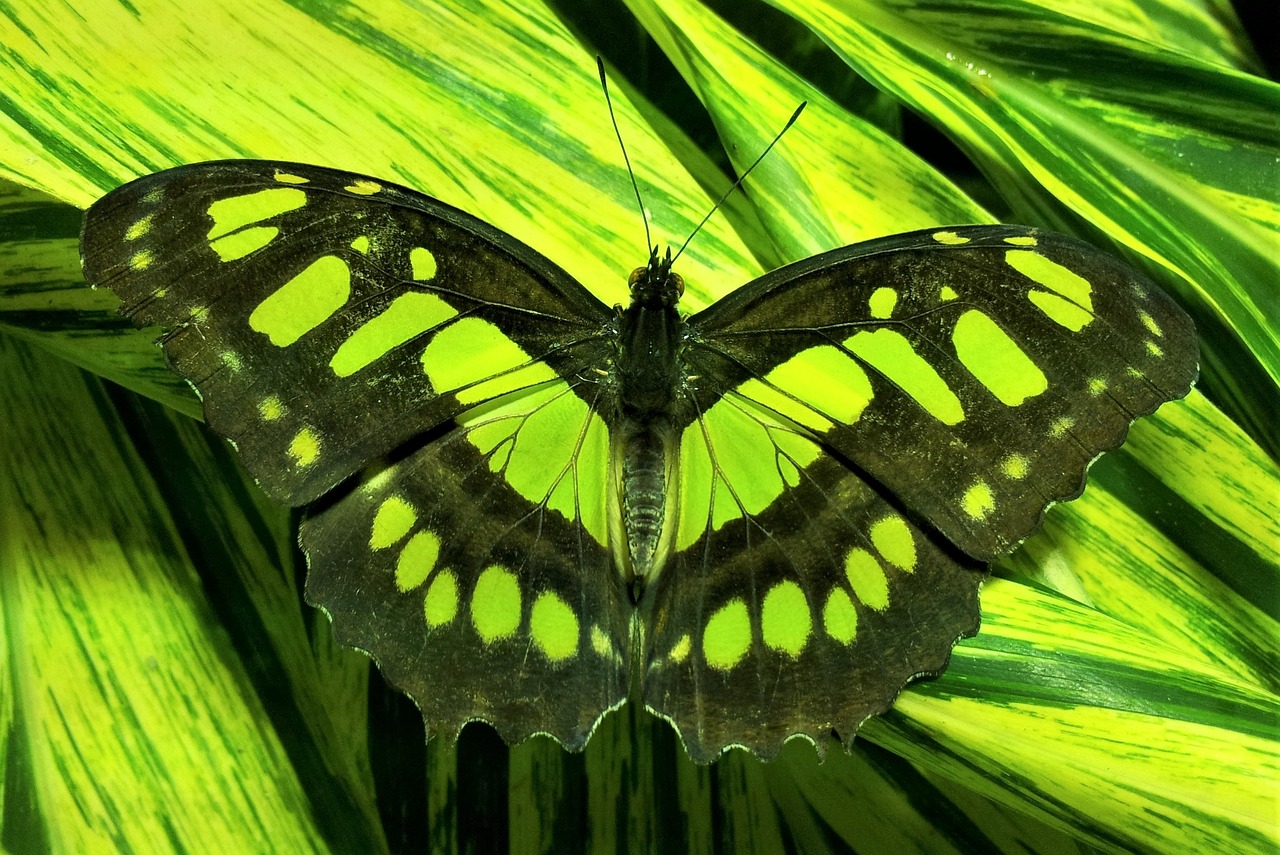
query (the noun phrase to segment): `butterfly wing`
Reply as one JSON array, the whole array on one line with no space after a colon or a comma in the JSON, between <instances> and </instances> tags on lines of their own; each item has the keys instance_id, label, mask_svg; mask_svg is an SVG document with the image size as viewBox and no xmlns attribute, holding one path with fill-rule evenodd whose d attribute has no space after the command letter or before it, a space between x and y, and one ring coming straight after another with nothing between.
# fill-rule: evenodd
<instances>
[{"instance_id":1,"label":"butterfly wing","mask_svg":"<svg viewBox=\"0 0 1280 855\"><path fill-rule=\"evenodd\" d=\"M605 712L621 704L627 691L631 605L608 550L606 471L610 443L595 400L583 401L567 383L554 383L463 413L449 432L422 442L414 452L375 464L350 490L324 500L301 525L300 540L309 562L307 598L332 613L339 640L372 653L386 678L414 698L432 730L454 735L470 720L487 720L512 745L536 733L550 733L570 749L582 748Z\"/></svg>"},{"instance_id":2,"label":"butterfly wing","mask_svg":"<svg viewBox=\"0 0 1280 855\"><path fill-rule=\"evenodd\" d=\"M235 442L245 466L273 498L296 507L311 502L363 465L475 404L511 390L584 371L604 358L610 311L565 272L528 247L473 217L411 190L350 173L299 164L236 160L183 166L141 178L102 197L86 214L82 240L85 279L115 291L136 324L165 326L164 351L173 368L191 381L205 402L209 426Z\"/></svg>"},{"instance_id":3,"label":"butterfly wing","mask_svg":"<svg viewBox=\"0 0 1280 855\"><path fill-rule=\"evenodd\" d=\"M644 704L677 727L692 758L710 763L728 746L741 745L762 758L773 757L787 738L802 733L821 748L835 731L847 743L865 718L886 710L909 679L943 671L955 641L978 631L981 564L962 555L934 533L916 523L828 452L778 419L725 396L684 439L679 545L643 607L651 616L645 654Z\"/></svg>"},{"instance_id":4,"label":"butterfly wing","mask_svg":"<svg viewBox=\"0 0 1280 855\"><path fill-rule=\"evenodd\" d=\"M605 542L607 432L597 411L606 392L594 370L611 358L613 313L558 267L516 240L437 200L363 176L299 164L230 160L187 166L148 176L109 193L87 212L81 247L86 279L116 291L134 322L168 328L162 343L170 365L191 381L204 400L208 425L234 442L247 469L273 498L292 505L312 504L299 534L309 564L307 598L331 612L338 638L375 656L388 678L412 694L433 729L453 733L470 719L488 719L511 741L546 731L572 746L582 746L598 719L626 695L623 599Z\"/></svg>"},{"instance_id":5,"label":"butterfly wing","mask_svg":"<svg viewBox=\"0 0 1280 855\"><path fill-rule=\"evenodd\" d=\"M1195 378L1197 350L1192 324L1175 304L1137 273L1075 239L1010 227L984 226L907 234L826 253L764 276L691 318L685 353L692 420L683 431L675 550L648 602L652 632L646 642L645 703L677 725L695 758L712 759L728 744L742 744L767 757L794 733L823 743L834 728L847 741L866 716L885 710L909 678L941 670L955 641L978 627L976 562L1004 554L1035 530L1047 505L1080 495L1089 462L1121 442L1132 420L1187 392Z\"/></svg>"}]
</instances>

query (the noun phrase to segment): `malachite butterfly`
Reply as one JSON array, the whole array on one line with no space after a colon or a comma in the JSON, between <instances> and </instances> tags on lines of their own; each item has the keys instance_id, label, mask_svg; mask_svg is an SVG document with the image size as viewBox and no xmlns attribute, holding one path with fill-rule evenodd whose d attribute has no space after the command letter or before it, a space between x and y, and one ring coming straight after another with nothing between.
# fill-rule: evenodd
<instances>
[{"instance_id":1,"label":"malachite butterfly","mask_svg":"<svg viewBox=\"0 0 1280 855\"><path fill-rule=\"evenodd\" d=\"M1090 461L1122 442L1131 421L1188 392L1198 372L1194 327L1183 311L1139 273L1074 238L1008 225L934 228L843 247L773 271L687 318L678 312L679 278L656 252L631 276L632 305L613 309L529 246L438 200L383 181L331 169L280 162L222 161L180 167L136 180L106 195L87 212L81 246L86 280L117 292L135 323L167 327L162 343L168 362L200 391L209 427L234 441L244 465L276 501L307 508L299 537L309 565L307 599L330 613L339 639L374 656L388 680L414 697L432 731L454 735L470 720L487 720L511 743L544 732L579 750L605 714L630 698L674 724L694 760L710 761L732 744L771 757L790 736L849 741L865 718L886 709L909 679L942 671L957 640L977 632L982 563L1008 552L1037 529L1047 505L1080 495Z\"/></svg>"}]
</instances>

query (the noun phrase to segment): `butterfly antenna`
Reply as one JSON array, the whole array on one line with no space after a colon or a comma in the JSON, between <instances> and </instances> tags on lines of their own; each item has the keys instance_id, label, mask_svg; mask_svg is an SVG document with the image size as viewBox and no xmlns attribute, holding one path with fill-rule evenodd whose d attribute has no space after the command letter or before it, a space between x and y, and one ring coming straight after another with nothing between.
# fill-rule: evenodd
<instances>
[{"instance_id":1,"label":"butterfly antenna","mask_svg":"<svg viewBox=\"0 0 1280 855\"><path fill-rule=\"evenodd\" d=\"M601 56L597 55L597 61L599 76L609 113L622 153L639 207L645 231L647 249L651 257L654 252L647 215L634 173L615 116L607 86L605 67Z\"/></svg>"},{"instance_id":2,"label":"butterfly antenna","mask_svg":"<svg viewBox=\"0 0 1280 855\"><path fill-rule=\"evenodd\" d=\"M807 101L800 104L786 123L769 144L743 173L735 180L691 233L672 259L673 264L683 252L695 236L729 196L732 192L740 187L745 179L765 157L787 131L791 128L807 105Z\"/></svg>"}]
</instances>

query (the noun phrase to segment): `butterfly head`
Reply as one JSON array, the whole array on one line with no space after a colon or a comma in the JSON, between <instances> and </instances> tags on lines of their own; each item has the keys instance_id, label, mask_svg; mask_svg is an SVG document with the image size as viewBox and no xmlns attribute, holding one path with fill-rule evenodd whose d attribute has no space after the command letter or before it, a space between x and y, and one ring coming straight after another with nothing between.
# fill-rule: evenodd
<instances>
[{"instance_id":1,"label":"butterfly head","mask_svg":"<svg viewBox=\"0 0 1280 855\"><path fill-rule=\"evenodd\" d=\"M670 247L661 258L656 247L651 250L650 257L646 266L637 268L630 274L628 282L634 303L649 308L667 308L674 307L684 292L684 280L680 275L671 272L672 259Z\"/></svg>"}]
</instances>

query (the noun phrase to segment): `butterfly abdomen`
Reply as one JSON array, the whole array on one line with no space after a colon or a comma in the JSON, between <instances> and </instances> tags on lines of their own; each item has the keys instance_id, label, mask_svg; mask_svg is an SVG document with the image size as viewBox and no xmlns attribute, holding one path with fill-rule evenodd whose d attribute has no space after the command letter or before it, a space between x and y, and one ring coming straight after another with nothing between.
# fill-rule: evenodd
<instances>
[{"instance_id":1,"label":"butterfly abdomen","mask_svg":"<svg viewBox=\"0 0 1280 855\"><path fill-rule=\"evenodd\" d=\"M673 427L676 413L682 321L672 299L646 299L633 289L633 304L622 313L616 371L618 409L613 420L614 458L620 470L616 484L620 495L628 577L637 590L661 568L671 510L668 485L675 480L674 461L678 460L678 434Z\"/></svg>"},{"instance_id":2,"label":"butterfly abdomen","mask_svg":"<svg viewBox=\"0 0 1280 855\"><path fill-rule=\"evenodd\" d=\"M621 426L619 449L621 460L621 502L627 550L633 583L641 584L652 574L659 551L667 513L667 488L668 462L676 456L668 453L672 432L667 425L652 423L647 424L628 420Z\"/></svg>"}]
</instances>

